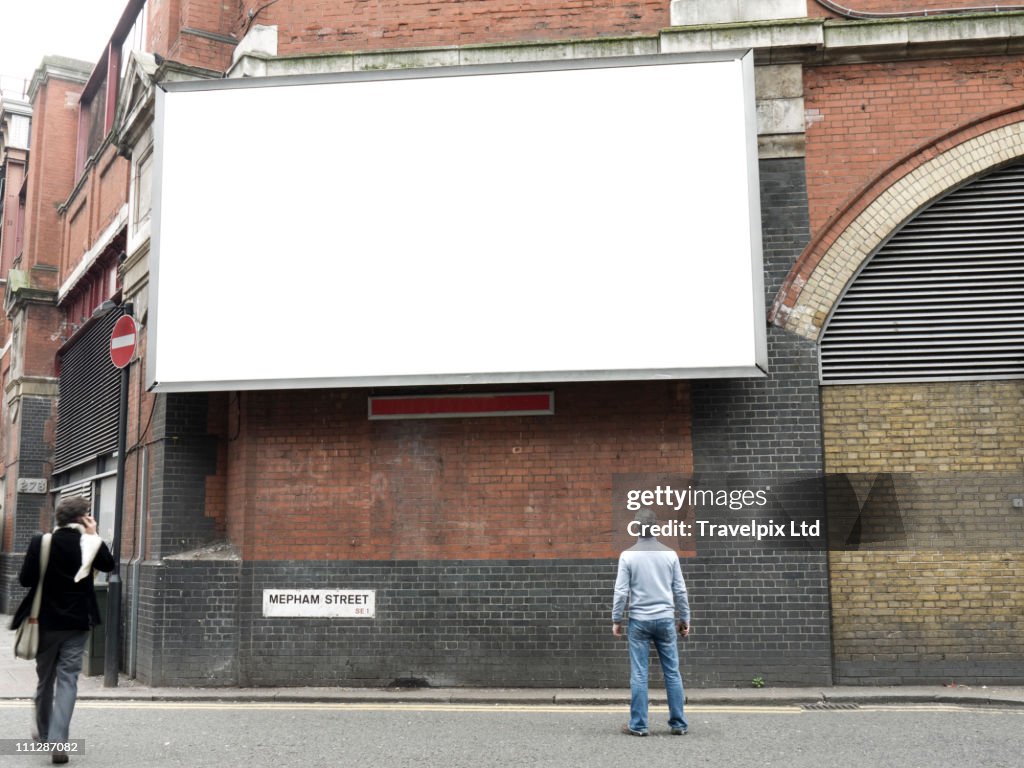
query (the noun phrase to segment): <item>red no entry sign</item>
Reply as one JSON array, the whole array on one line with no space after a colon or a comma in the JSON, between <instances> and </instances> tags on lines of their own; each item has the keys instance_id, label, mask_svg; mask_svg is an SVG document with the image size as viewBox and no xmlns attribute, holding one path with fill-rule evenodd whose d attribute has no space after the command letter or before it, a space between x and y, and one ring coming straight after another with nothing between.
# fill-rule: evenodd
<instances>
[{"instance_id":1,"label":"red no entry sign","mask_svg":"<svg viewBox=\"0 0 1024 768\"><path fill-rule=\"evenodd\" d=\"M119 369L126 367L134 357L137 346L137 326L133 317L125 315L117 320L112 331L110 343L110 357L113 365Z\"/></svg>"}]
</instances>

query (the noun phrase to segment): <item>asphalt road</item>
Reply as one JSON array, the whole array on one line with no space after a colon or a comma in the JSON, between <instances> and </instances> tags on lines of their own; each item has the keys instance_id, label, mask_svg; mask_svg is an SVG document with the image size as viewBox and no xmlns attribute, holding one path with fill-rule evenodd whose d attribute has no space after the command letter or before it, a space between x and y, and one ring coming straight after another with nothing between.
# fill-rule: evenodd
<instances>
[{"instance_id":1,"label":"asphalt road","mask_svg":"<svg viewBox=\"0 0 1024 768\"><path fill-rule=\"evenodd\" d=\"M647 738L626 737L617 732L627 717L622 707L303 704L299 703L79 702L72 725L72 738L85 739L85 754L73 757L71 765L113 767L139 765L189 768L250 766L257 768L328 765L363 768L533 766L576 768L635 765L644 767L674 766L819 768L823 766L1014 768L1024 765L1024 709L913 705L873 706L856 710L806 711L796 707L688 707L691 733L681 738L668 735L665 710L652 709L652 735ZM19 738L29 733L30 705L24 701L0 701L0 738ZM50 761L41 755L0 756L1 766L43 766Z\"/></svg>"}]
</instances>

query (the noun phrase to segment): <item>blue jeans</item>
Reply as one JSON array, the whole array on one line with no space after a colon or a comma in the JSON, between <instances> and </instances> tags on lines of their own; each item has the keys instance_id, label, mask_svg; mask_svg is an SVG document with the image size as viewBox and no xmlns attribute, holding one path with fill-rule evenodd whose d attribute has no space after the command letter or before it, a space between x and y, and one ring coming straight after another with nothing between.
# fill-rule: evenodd
<instances>
[{"instance_id":1,"label":"blue jeans","mask_svg":"<svg viewBox=\"0 0 1024 768\"><path fill-rule=\"evenodd\" d=\"M629 619L628 635L631 669L631 702L629 728L634 731L644 733L648 731L648 690L650 643L654 642L659 658L664 678L669 709L669 727L687 729L688 725L684 715L684 690L680 672L675 621L667 618L652 620Z\"/></svg>"},{"instance_id":2,"label":"blue jeans","mask_svg":"<svg viewBox=\"0 0 1024 768\"><path fill-rule=\"evenodd\" d=\"M36 660L38 683L35 698L37 736L41 741L55 743L67 742L70 722L76 701L78 677L82 667L84 653L89 631L67 630L45 631L41 633Z\"/></svg>"}]
</instances>

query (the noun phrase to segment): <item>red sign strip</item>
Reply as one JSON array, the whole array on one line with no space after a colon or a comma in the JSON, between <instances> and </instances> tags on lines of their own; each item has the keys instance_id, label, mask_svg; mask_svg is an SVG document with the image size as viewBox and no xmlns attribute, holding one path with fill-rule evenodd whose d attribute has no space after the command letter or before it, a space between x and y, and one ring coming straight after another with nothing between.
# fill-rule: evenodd
<instances>
[{"instance_id":1,"label":"red sign strip","mask_svg":"<svg viewBox=\"0 0 1024 768\"><path fill-rule=\"evenodd\" d=\"M368 419L441 418L495 416L536 415L550 415L554 413L554 392L535 393L496 393L370 397L368 405Z\"/></svg>"}]
</instances>

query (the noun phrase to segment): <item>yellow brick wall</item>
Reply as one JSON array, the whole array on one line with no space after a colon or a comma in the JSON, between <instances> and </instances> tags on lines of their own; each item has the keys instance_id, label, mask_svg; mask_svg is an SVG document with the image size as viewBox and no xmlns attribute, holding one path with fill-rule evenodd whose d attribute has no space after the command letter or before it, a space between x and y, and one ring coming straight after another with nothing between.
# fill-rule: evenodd
<instances>
[{"instance_id":1,"label":"yellow brick wall","mask_svg":"<svg viewBox=\"0 0 1024 768\"><path fill-rule=\"evenodd\" d=\"M919 384L828 386L822 388L823 424L825 440L825 461L828 472L1008 472L1024 476L1024 381L1011 380L982 382L939 382Z\"/></svg>"},{"instance_id":2,"label":"yellow brick wall","mask_svg":"<svg viewBox=\"0 0 1024 768\"><path fill-rule=\"evenodd\" d=\"M1024 560L1019 553L927 551L893 552L832 552L830 571L832 585L834 654L836 662L890 661L922 661L1022 659L1024 651Z\"/></svg>"},{"instance_id":3,"label":"yellow brick wall","mask_svg":"<svg viewBox=\"0 0 1024 768\"><path fill-rule=\"evenodd\" d=\"M1024 510L1013 507L1013 497L1024 497L1024 381L992 381L822 387L824 448L830 493L830 570L833 606L833 634L836 663L934 663L939 670L943 662L1008 662L1014 667L1024 663ZM852 523L860 513L860 526L855 532Z\"/></svg>"}]
</instances>

